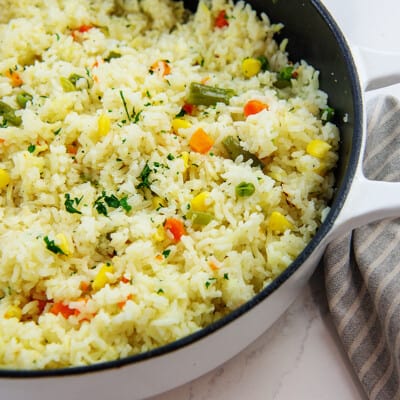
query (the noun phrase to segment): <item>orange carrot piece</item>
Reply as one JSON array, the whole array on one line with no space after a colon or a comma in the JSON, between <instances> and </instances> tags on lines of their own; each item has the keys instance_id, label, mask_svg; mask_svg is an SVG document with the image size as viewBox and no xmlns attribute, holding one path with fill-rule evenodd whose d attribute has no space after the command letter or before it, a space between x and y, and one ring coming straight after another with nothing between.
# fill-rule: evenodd
<instances>
[{"instance_id":1,"label":"orange carrot piece","mask_svg":"<svg viewBox=\"0 0 400 400\"><path fill-rule=\"evenodd\" d=\"M193 134L189 142L189 145L192 150L202 154L206 154L212 147L214 143L214 141L202 128L198 128Z\"/></svg>"},{"instance_id":2,"label":"orange carrot piece","mask_svg":"<svg viewBox=\"0 0 400 400\"><path fill-rule=\"evenodd\" d=\"M89 291L90 287L90 283L85 281L81 281L80 285L79 287L82 292L86 292Z\"/></svg>"},{"instance_id":3,"label":"orange carrot piece","mask_svg":"<svg viewBox=\"0 0 400 400\"><path fill-rule=\"evenodd\" d=\"M160 60L153 63L150 68L151 71L156 73L163 77L171 73L171 68L168 62L164 60Z\"/></svg>"},{"instance_id":4,"label":"orange carrot piece","mask_svg":"<svg viewBox=\"0 0 400 400\"><path fill-rule=\"evenodd\" d=\"M130 283L131 281L131 279L125 276L122 276L120 280L122 281L120 282L126 283Z\"/></svg>"},{"instance_id":5,"label":"orange carrot piece","mask_svg":"<svg viewBox=\"0 0 400 400\"><path fill-rule=\"evenodd\" d=\"M216 263L212 261L208 261L208 264L211 270L216 271L220 268L219 267Z\"/></svg>"},{"instance_id":6,"label":"orange carrot piece","mask_svg":"<svg viewBox=\"0 0 400 400\"><path fill-rule=\"evenodd\" d=\"M71 144L66 145L67 153L74 155L76 155L78 151L78 145L75 143L71 143Z\"/></svg>"},{"instance_id":7,"label":"orange carrot piece","mask_svg":"<svg viewBox=\"0 0 400 400\"><path fill-rule=\"evenodd\" d=\"M214 24L216 28L222 28L228 26L229 26L229 22L227 18L227 15L225 10L221 10L217 15L216 19Z\"/></svg>"},{"instance_id":8,"label":"orange carrot piece","mask_svg":"<svg viewBox=\"0 0 400 400\"><path fill-rule=\"evenodd\" d=\"M197 107L195 105L187 103L185 103L182 107L183 111L187 114L189 115L193 115L197 110Z\"/></svg>"},{"instance_id":9,"label":"orange carrot piece","mask_svg":"<svg viewBox=\"0 0 400 400\"><path fill-rule=\"evenodd\" d=\"M155 257L157 261L161 261L165 258L160 254L159 254L155 256Z\"/></svg>"},{"instance_id":10,"label":"orange carrot piece","mask_svg":"<svg viewBox=\"0 0 400 400\"><path fill-rule=\"evenodd\" d=\"M10 80L13 87L18 87L22 85L23 83L23 81L19 73L16 71L7 70L5 74Z\"/></svg>"},{"instance_id":11,"label":"orange carrot piece","mask_svg":"<svg viewBox=\"0 0 400 400\"><path fill-rule=\"evenodd\" d=\"M175 218L167 218L164 224L164 228L167 233L170 233L174 242L178 242L180 241L182 236L186 234L186 231L184 225L182 221Z\"/></svg>"},{"instance_id":12,"label":"orange carrot piece","mask_svg":"<svg viewBox=\"0 0 400 400\"><path fill-rule=\"evenodd\" d=\"M50 312L56 315L60 314L64 315L62 316L67 319L68 318L73 315L74 315L76 310L74 309L69 308L68 305L66 305L61 302L57 302L53 304L50 310Z\"/></svg>"},{"instance_id":13,"label":"orange carrot piece","mask_svg":"<svg viewBox=\"0 0 400 400\"><path fill-rule=\"evenodd\" d=\"M270 109L269 108L268 104L266 104L258 100L250 100L245 104L244 109L244 114L247 118L247 116L256 114L260 112L265 109L266 110Z\"/></svg>"}]
</instances>

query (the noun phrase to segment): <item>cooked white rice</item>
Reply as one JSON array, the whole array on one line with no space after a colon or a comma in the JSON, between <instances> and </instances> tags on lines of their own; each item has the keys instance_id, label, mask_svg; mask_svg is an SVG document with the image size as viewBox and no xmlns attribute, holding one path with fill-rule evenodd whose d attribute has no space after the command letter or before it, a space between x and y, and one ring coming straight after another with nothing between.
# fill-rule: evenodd
<instances>
[{"instance_id":1,"label":"cooked white rice","mask_svg":"<svg viewBox=\"0 0 400 400\"><path fill-rule=\"evenodd\" d=\"M339 137L337 126L321 121L320 114L327 106L327 95L319 90L318 72L305 62L294 64L295 74L288 89L275 88L278 72L289 64L284 40L279 46L272 37L283 26L271 24L266 14L260 19L248 5L215 0L201 2L196 13L189 16L180 3L167 0L94 1L50 0L42 3L32 0L1 0L0 27L0 100L13 108L23 123L15 127L2 112L0 135L0 363L3 368L52 368L88 364L124 357L166 344L200 329L244 303L279 275L297 256L313 236L327 211L334 186L333 174ZM191 81L236 91L228 103L200 107L180 118L191 123L173 132L172 124L185 102ZM222 142L229 135L240 139L241 147L264 161L263 169L240 157L231 160ZM245 58L266 56L271 68L246 78L241 65ZM190 148L190 140L199 127L214 141L211 149L203 154ZM164 225L168 217L183 222L186 232L178 241ZM267 104L269 108L245 118L243 106L253 98ZM332 147L321 156L312 155L307 147L315 138ZM192 223L200 193L200 209L213 219L206 226ZM235 187L243 182L254 185L254 194L238 197ZM226 10L228 26L214 26L220 10ZM67 92L62 85L73 73L81 76ZM270 220L272 211L285 219L280 230ZM151 70L154 63L163 59L170 71ZM23 91L31 95L26 104L18 104L16 99Z\"/></svg>"}]
</instances>

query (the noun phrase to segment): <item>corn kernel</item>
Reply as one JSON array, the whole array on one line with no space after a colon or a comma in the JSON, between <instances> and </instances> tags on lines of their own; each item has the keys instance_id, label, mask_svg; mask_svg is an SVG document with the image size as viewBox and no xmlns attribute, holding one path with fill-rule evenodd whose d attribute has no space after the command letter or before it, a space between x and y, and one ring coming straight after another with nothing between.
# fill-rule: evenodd
<instances>
[{"instance_id":1,"label":"corn kernel","mask_svg":"<svg viewBox=\"0 0 400 400\"><path fill-rule=\"evenodd\" d=\"M185 171L189 166L189 153L187 152L182 152L182 155L181 155L184 165Z\"/></svg>"},{"instance_id":2,"label":"corn kernel","mask_svg":"<svg viewBox=\"0 0 400 400\"><path fill-rule=\"evenodd\" d=\"M97 291L103 288L109 281L108 273L113 273L114 269L113 265L109 264L103 264L95 278L92 283L92 289L96 291Z\"/></svg>"},{"instance_id":3,"label":"corn kernel","mask_svg":"<svg viewBox=\"0 0 400 400\"><path fill-rule=\"evenodd\" d=\"M178 130L182 128L188 128L192 126L192 124L188 121L180 118L176 118L172 120L172 127L174 132L178 134Z\"/></svg>"},{"instance_id":4,"label":"corn kernel","mask_svg":"<svg viewBox=\"0 0 400 400\"><path fill-rule=\"evenodd\" d=\"M60 233L55 236L55 237L57 245L62 251L65 255L70 255L71 253L68 242L66 236L62 233Z\"/></svg>"},{"instance_id":5,"label":"corn kernel","mask_svg":"<svg viewBox=\"0 0 400 400\"><path fill-rule=\"evenodd\" d=\"M164 228L161 225L157 230L152 236L153 240L157 242L162 242L166 237Z\"/></svg>"},{"instance_id":6,"label":"corn kernel","mask_svg":"<svg viewBox=\"0 0 400 400\"><path fill-rule=\"evenodd\" d=\"M107 115L103 114L99 116L98 123L98 129L97 134L99 138L103 137L108 134L111 128L111 123L110 119Z\"/></svg>"},{"instance_id":7,"label":"corn kernel","mask_svg":"<svg viewBox=\"0 0 400 400\"><path fill-rule=\"evenodd\" d=\"M22 311L20 307L16 306L10 306L4 315L5 318L8 319L12 318L16 318L19 320L21 319L22 315Z\"/></svg>"},{"instance_id":8,"label":"corn kernel","mask_svg":"<svg viewBox=\"0 0 400 400\"><path fill-rule=\"evenodd\" d=\"M0 169L0 190L5 188L10 182L10 177L9 173L5 170L4 169Z\"/></svg>"},{"instance_id":9,"label":"corn kernel","mask_svg":"<svg viewBox=\"0 0 400 400\"><path fill-rule=\"evenodd\" d=\"M331 145L324 141L322 140L316 139L309 142L306 148L306 152L310 155L319 158L324 158L327 154L330 149L331 149Z\"/></svg>"},{"instance_id":10,"label":"corn kernel","mask_svg":"<svg viewBox=\"0 0 400 400\"><path fill-rule=\"evenodd\" d=\"M242 71L245 77L249 78L254 76L256 75L260 72L262 64L260 60L253 58L247 58L243 60L242 65Z\"/></svg>"},{"instance_id":11,"label":"corn kernel","mask_svg":"<svg viewBox=\"0 0 400 400\"><path fill-rule=\"evenodd\" d=\"M152 204L155 209L157 209L161 207L165 207L166 205L166 200L158 196L154 196L152 199Z\"/></svg>"},{"instance_id":12,"label":"corn kernel","mask_svg":"<svg viewBox=\"0 0 400 400\"><path fill-rule=\"evenodd\" d=\"M190 203L191 207L192 210L197 211L203 211L207 210L207 208L206 199L209 197L210 193L206 191L202 192L193 198Z\"/></svg>"},{"instance_id":13,"label":"corn kernel","mask_svg":"<svg viewBox=\"0 0 400 400\"><path fill-rule=\"evenodd\" d=\"M293 229L293 225L289 222L285 216L279 212L275 211L273 212L272 212L268 221L268 228L272 231L280 233L282 233L286 230L291 229Z\"/></svg>"}]
</instances>

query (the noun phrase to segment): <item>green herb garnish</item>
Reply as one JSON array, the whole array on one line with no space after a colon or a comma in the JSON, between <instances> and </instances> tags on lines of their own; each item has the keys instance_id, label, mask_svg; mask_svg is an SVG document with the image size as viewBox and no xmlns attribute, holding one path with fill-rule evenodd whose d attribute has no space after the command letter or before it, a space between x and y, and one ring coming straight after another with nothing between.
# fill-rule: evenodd
<instances>
[{"instance_id":1,"label":"green herb garnish","mask_svg":"<svg viewBox=\"0 0 400 400\"><path fill-rule=\"evenodd\" d=\"M34 144L30 144L32 145L29 145L27 150L28 150L29 153L33 153L35 151L36 147Z\"/></svg>"},{"instance_id":2,"label":"green herb garnish","mask_svg":"<svg viewBox=\"0 0 400 400\"><path fill-rule=\"evenodd\" d=\"M136 187L137 189L146 188L150 188L150 184L151 184L149 180L149 176L152 171L149 166L147 162L146 163L142 171L139 176L140 181L141 181Z\"/></svg>"},{"instance_id":3,"label":"green herb garnish","mask_svg":"<svg viewBox=\"0 0 400 400\"><path fill-rule=\"evenodd\" d=\"M55 254L60 254L65 255L65 254L61 249L61 248L56 245L54 241L49 239L48 236L46 236L44 237L44 241L46 244L46 248Z\"/></svg>"},{"instance_id":4,"label":"green herb garnish","mask_svg":"<svg viewBox=\"0 0 400 400\"><path fill-rule=\"evenodd\" d=\"M171 251L170 249L167 249L163 251L162 254L164 257L165 258L166 258L170 255Z\"/></svg>"},{"instance_id":5,"label":"green herb garnish","mask_svg":"<svg viewBox=\"0 0 400 400\"><path fill-rule=\"evenodd\" d=\"M74 207L74 203L78 206L83 197L79 198L81 199L75 198L73 199L71 198L69 193L66 193L65 196L65 200L64 204L67 212L68 211L70 213L82 214L81 212Z\"/></svg>"}]
</instances>

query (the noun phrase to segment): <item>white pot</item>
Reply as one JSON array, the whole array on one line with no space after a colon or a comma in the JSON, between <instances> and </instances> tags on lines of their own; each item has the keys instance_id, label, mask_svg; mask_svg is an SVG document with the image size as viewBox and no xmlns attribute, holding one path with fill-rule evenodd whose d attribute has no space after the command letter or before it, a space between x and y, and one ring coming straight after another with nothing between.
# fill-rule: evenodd
<instances>
[{"instance_id":1,"label":"white pot","mask_svg":"<svg viewBox=\"0 0 400 400\"><path fill-rule=\"evenodd\" d=\"M400 184L371 181L366 179L362 173L362 157L365 141L365 115L364 117L364 132L361 145L355 157L357 163L351 176L344 184L346 194L333 210L330 218L334 223L324 225L317 235L318 239L313 246L307 248L297 261L269 287L268 292L262 293L248 303L217 323L171 345L137 356L134 362L123 360L105 368L101 365L88 368L84 367L70 370L52 370L46 377L42 370L30 373L25 371L0 374L0 387L1 399L8 400L34 399L47 400L64 400L85 399L108 400L114 398L120 400L138 400L171 389L191 380L213 369L238 353L258 337L279 317L298 295L315 269L328 243L336 237L357 226L380 218L400 215ZM354 53L360 64L360 74L364 83L364 90L379 84L388 84L397 79L396 71L392 68L394 58L400 61L399 55L386 53L378 59L387 58L388 69L384 70L386 77L375 75L377 58L367 49L356 49Z\"/></svg>"}]
</instances>

